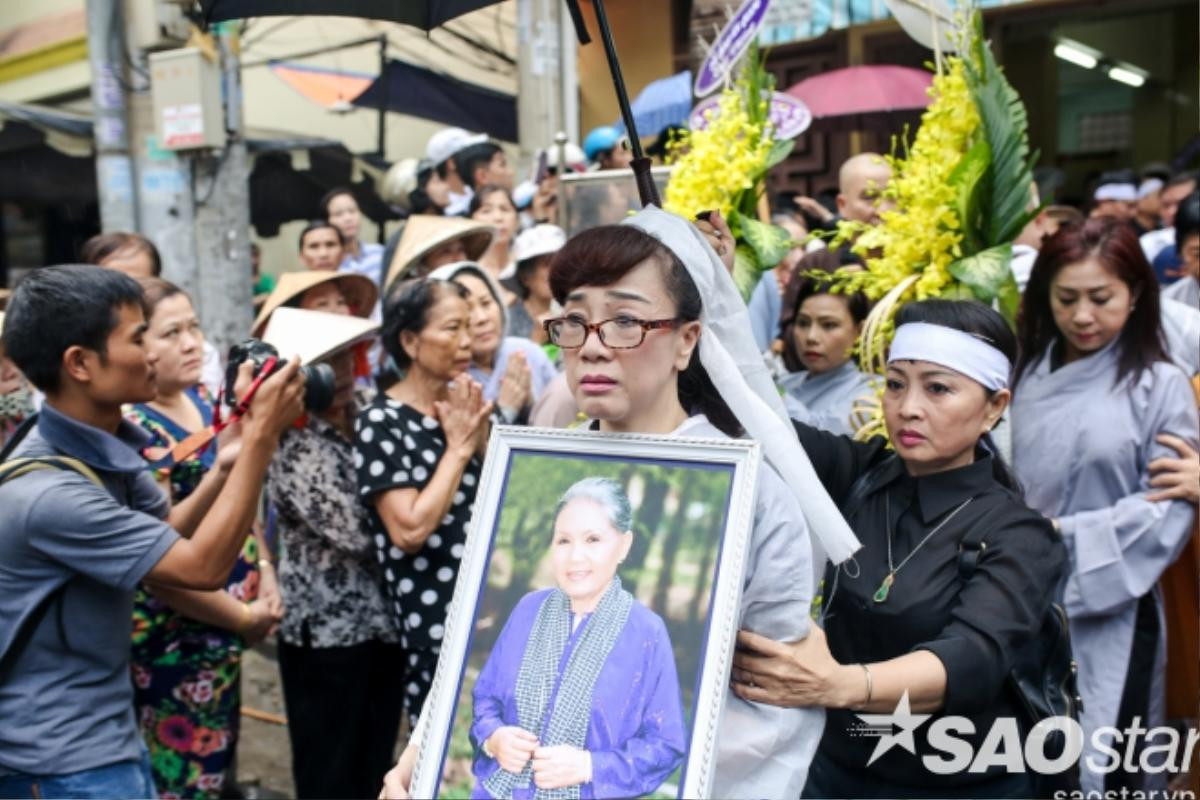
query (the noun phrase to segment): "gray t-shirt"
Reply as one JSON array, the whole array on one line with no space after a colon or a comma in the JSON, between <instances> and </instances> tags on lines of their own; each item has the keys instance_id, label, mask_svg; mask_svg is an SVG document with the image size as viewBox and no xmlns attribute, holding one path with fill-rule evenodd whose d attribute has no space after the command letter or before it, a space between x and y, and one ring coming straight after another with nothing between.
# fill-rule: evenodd
<instances>
[{"instance_id":1,"label":"gray t-shirt","mask_svg":"<svg viewBox=\"0 0 1200 800\"><path fill-rule=\"evenodd\" d=\"M31 472L0 484L0 653L4 659L0 680L0 770L43 775L65 774L141 757L143 747L134 714L129 662L134 587L179 538L164 521L170 505L137 451L147 440L137 427L123 421L116 437L66 416L46 404L34 428L12 457L61 454L77 458L93 468L107 487L102 489L75 471L52 469ZM49 596L53 599L19 647L8 653L22 626Z\"/></svg>"}]
</instances>

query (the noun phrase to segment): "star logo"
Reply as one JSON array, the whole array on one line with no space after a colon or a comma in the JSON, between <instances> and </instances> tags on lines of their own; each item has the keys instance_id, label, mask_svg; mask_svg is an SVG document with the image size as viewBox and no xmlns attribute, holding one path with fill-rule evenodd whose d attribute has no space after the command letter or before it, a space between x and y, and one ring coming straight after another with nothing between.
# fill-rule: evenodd
<instances>
[{"instance_id":1,"label":"star logo","mask_svg":"<svg viewBox=\"0 0 1200 800\"><path fill-rule=\"evenodd\" d=\"M877 733L881 738L867 763L869 767L893 747L898 745L914 756L916 752L914 733L931 715L927 714L913 714L910 709L908 691L906 690L891 714L857 714L856 716L868 726L873 734Z\"/></svg>"}]
</instances>

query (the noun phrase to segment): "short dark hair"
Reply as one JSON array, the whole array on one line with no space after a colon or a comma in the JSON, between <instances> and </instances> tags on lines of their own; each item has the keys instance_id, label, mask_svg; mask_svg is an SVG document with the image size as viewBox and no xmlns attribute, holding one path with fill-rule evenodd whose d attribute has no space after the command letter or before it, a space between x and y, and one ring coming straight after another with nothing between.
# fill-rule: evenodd
<instances>
[{"instance_id":1,"label":"short dark hair","mask_svg":"<svg viewBox=\"0 0 1200 800\"><path fill-rule=\"evenodd\" d=\"M1200 185L1200 172L1194 171L1182 171L1176 173L1169 178L1164 185L1164 189L1170 188L1188 183L1192 183Z\"/></svg>"},{"instance_id":2,"label":"short dark hair","mask_svg":"<svg viewBox=\"0 0 1200 800\"><path fill-rule=\"evenodd\" d=\"M676 254L653 236L632 225L603 225L584 230L574 236L555 254L550 273L550 287L555 298L561 305L572 290L585 286L605 286L613 284L644 261L652 258L661 265L667 293L676 305L676 316L683 321L699 320L704 303L697 286ZM704 414L713 425L729 436L738 437L744 432L743 426L728 406L700 361L698 347L693 350L689 364L678 376L678 398L682 407L691 415Z\"/></svg>"},{"instance_id":3,"label":"short dark hair","mask_svg":"<svg viewBox=\"0 0 1200 800\"><path fill-rule=\"evenodd\" d=\"M76 345L92 350L105 358L107 339L119 323L118 312L122 307L134 305L144 309L142 288L134 279L118 271L79 264L47 267L35 270L19 283L7 308L3 335L8 355L27 378L41 391L51 393L60 390L62 359L67 349Z\"/></svg>"},{"instance_id":4,"label":"short dark hair","mask_svg":"<svg viewBox=\"0 0 1200 800\"><path fill-rule=\"evenodd\" d=\"M460 178L464 184L475 190L474 177L474 172L478 167L487 165L497 153L503 149L493 142L483 142L465 148L453 156L454 163Z\"/></svg>"},{"instance_id":5,"label":"short dark hair","mask_svg":"<svg viewBox=\"0 0 1200 800\"><path fill-rule=\"evenodd\" d=\"M135 249L144 252L150 257L152 264L152 275L158 277L162 271L162 263L160 253L152 241L138 233L122 231L97 234L87 240L80 251L80 258L83 263L99 265L114 254L127 249Z\"/></svg>"},{"instance_id":6,"label":"short dark hair","mask_svg":"<svg viewBox=\"0 0 1200 800\"><path fill-rule=\"evenodd\" d=\"M487 184L477 189L472 196L468 206L468 216L472 216L479 210L486 198L497 193L501 193L505 195L513 209L514 213L519 213L508 189L495 184Z\"/></svg>"},{"instance_id":7,"label":"short dark hair","mask_svg":"<svg viewBox=\"0 0 1200 800\"><path fill-rule=\"evenodd\" d=\"M428 323L429 310L449 291L466 300L468 294L465 288L454 282L433 278L423 277L400 281L388 295L384 305L382 335L383 346L399 370L406 370L411 364L411 359L400 343L401 334L405 332L419 333Z\"/></svg>"},{"instance_id":8,"label":"short dark hair","mask_svg":"<svg viewBox=\"0 0 1200 800\"><path fill-rule=\"evenodd\" d=\"M143 299L142 303L148 322L159 304L165 300L176 295L183 295L191 302L190 296L179 286L157 277L150 277L137 279L138 284L142 287Z\"/></svg>"},{"instance_id":9,"label":"short dark hair","mask_svg":"<svg viewBox=\"0 0 1200 800\"><path fill-rule=\"evenodd\" d=\"M1103 219L1090 219L1080 224L1066 225L1045 239L1039 251L1023 296L1018 321L1018 332L1021 350L1013 381L1014 389L1021 379L1043 356L1052 342L1063 342L1063 336L1055 322L1050 302L1051 284L1055 276L1066 266L1094 258L1136 294L1137 300L1118 337L1118 383L1131 374L1136 378L1155 362L1167 360L1160 318L1160 290L1156 276L1145 256L1132 226Z\"/></svg>"},{"instance_id":10,"label":"short dark hair","mask_svg":"<svg viewBox=\"0 0 1200 800\"><path fill-rule=\"evenodd\" d=\"M1200 234L1200 192L1193 192L1180 202L1175 218L1175 240L1177 251L1182 249L1185 240L1192 235Z\"/></svg>"},{"instance_id":11,"label":"short dark hair","mask_svg":"<svg viewBox=\"0 0 1200 800\"><path fill-rule=\"evenodd\" d=\"M345 237L339 229L327 220L323 219L310 221L301 232L298 239L298 250L302 251L305 239L308 234L316 230L325 229L330 229L334 231L340 244L345 247Z\"/></svg>"},{"instance_id":12,"label":"short dark hair","mask_svg":"<svg viewBox=\"0 0 1200 800\"><path fill-rule=\"evenodd\" d=\"M323 195L318 206L327 220L329 216L329 206L334 198L344 195L351 197L358 205L358 201L353 192L349 187L343 186L339 186L330 190Z\"/></svg>"}]
</instances>

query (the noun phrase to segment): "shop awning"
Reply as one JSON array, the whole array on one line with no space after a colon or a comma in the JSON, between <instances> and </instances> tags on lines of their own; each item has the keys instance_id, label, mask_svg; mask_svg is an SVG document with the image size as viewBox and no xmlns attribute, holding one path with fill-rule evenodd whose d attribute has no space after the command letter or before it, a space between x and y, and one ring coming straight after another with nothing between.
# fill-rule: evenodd
<instances>
[{"instance_id":1,"label":"shop awning","mask_svg":"<svg viewBox=\"0 0 1200 800\"><path fill-rule=\"evenodd\" d=\"M246 139L252 162L250 181L251 222L260 236L274 236L282 223L316 217L321 196L335 186L351 187L365 215L377 222L394 217L375 189L376 179L384 168L348 151L340 142L279 131L251 130ZM0 102L0 201L71 205L96 201L97 194L91 117L47 107Z\"/></svg>"},{"instance_id":2,"label":"shop awning","mask_svg":"<svg viewBox=\"0 0 1200 800\"><path fill-rule=\"evenodd\" d=\"M473 131L483 132L496 139L511 142L517 141L517 110L514 96L461 80L401 61L389 60L385 72L352 101L355 106L377 109L383 106L386 110L431 120Z\"/></svg>"}]
</instances>

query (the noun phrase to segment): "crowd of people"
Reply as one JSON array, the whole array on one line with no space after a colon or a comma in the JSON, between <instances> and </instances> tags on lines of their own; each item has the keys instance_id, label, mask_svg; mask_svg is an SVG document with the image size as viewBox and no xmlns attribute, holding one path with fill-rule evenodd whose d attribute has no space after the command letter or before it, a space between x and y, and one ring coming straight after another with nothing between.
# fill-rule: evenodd
<instances>
[{"instance_id":1,"label":"crowd of people","mask_svg":"<svg viewBox=\"0 0 1200 800\"><path fill-rule=\"evenodd\" d=\"M842 219L874 225L886 207L887 161L867 152L844 163L832 207L793 194L774 198L773 215L795 246L743 302L733 285L731 232L718 214L692 222L654 208L567 236L555 202L559 169L626 168L629 154L614 131L594 131L581 148L551 148L520 185L499 144L454 127L431 137L424 159L402 163L387 198L407 216L383 245L362 241L363 215L351 189L330 190L299 237L296 267L270 276L255 259L256 317L249 333L272 347L235 361L208 344L188 294L165 280L157 248L137 233L105 233L87 242L76 265L39 268L21 282L8 302L0 348L0 508L0 797L230 797L239 730L241 651L275 635L298 797L408 797L416 746L394 749L403 730L413 743L435 672L492 425L505 424L760 440L764 453L739 613L740 635L716 749L715 797L1031 797L1043 790L1031 776L998 768L943 777L901 747L874 761L856 714L889 713L906 697L914 712L971 718L980 742L996 718L1022 716L1008 676L1056 601L1067 611L1085 730L1198 723L1196 631L1200 482L1200 194L1195 173L1104 174L1087 209L1046 205L1015 241L1013 269L1024 296L1015 332L993 308L970 300L913 301L900 310L885 376L862 373L853 351L872 301L834 289L833 271L862 268L850 247L829 248L812 235ZM640 792L589 734L586 748L544 747L514 719L471 728L480 797L618 797ZM818 481L864 547L847 565L826 564L811 496ZM1081 767L1083 789L1158 788L1166 775L1126 768L1103 774ZM853 437L879 401L888 437ZM986 542L971 570L961 569L963 540ZM1169 569L1183 571L1183 595L1159 590Z\"/></svg>"}]
</instances>

